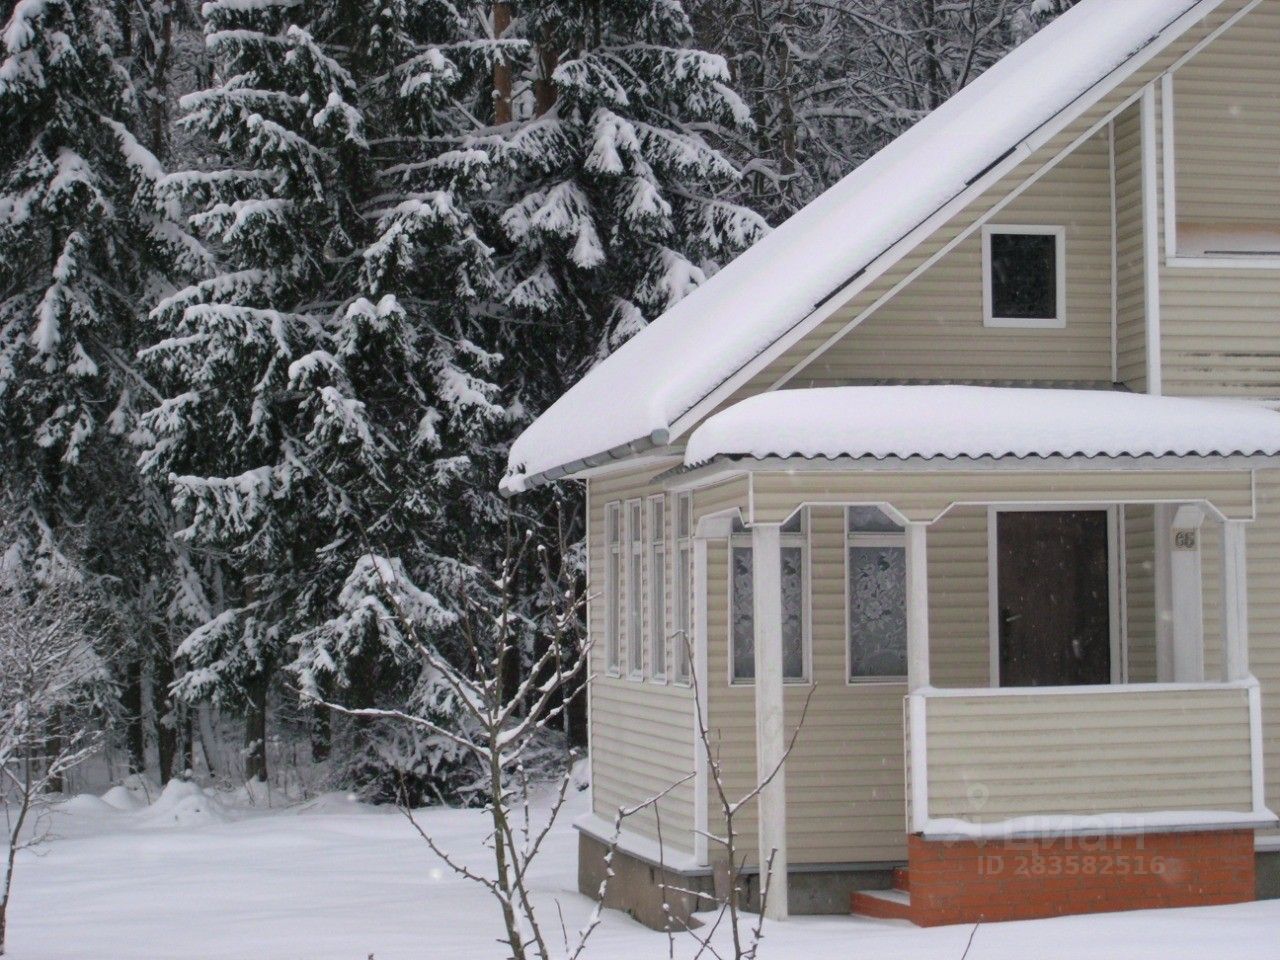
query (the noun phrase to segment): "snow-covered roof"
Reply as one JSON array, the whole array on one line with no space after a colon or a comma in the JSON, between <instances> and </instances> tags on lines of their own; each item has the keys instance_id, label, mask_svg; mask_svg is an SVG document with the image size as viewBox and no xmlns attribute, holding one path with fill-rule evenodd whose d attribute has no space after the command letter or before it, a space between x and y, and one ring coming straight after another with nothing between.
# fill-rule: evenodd
<instances>
[{"instance_id":1,"label":"snow-covered roof","mask_svg":"<svg viewBox=\"0 0 1280 960\"><path fill-rule=\"evenodd\" d=\"M933 459L1082 457L1086 458L1280 456L1280 412L1241 402L1153 396L1115 391L946 386L840 387L778 391L753 396L709 418L691 434L686 449L685 466L694 468L718 458L914 458Z\"/></svg>"},{"instance_id":2,"label":"snow-covered roof","mask_svg":"<svg viewBox=\"0 0 1280 960\"><path fill-rule=\"evenodd\" d=\"M587 466L590 459L666 442L676 421L815 311L820 304L987 173L1018 144L1027 139L1196 8L1197 16L1211 11L1221 0L1085 0L1010 53L982 76L705 283L592 370L522 434L512 448L503 489L514 493L549 473L554 476Z\"/></svg>"}]
</instances>

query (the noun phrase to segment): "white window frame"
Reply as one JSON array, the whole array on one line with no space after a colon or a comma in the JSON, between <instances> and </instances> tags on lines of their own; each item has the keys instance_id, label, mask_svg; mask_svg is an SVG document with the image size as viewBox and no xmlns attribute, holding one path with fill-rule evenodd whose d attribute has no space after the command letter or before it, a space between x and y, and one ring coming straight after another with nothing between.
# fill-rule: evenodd
<instances>
[{"instance_id":1,"label":"white window frame","mask_svg":"<svg viewBox=\"0 0 1280 960\"><path fill-rule=\"evenodd\" d=\"M604 644L606 673L610 676L621 676L621 640L622 530L622 505L620 501L612 501L605 505L604 522L605 558L605 578L604 595L605 617Z\"/></svg>"},{"instance_id":2,"label":"white window frame","mask_svg":"<svg viewBox=\"0 0 1280 960\"><path fill-rule=\"evenodd\" d=\"M626 600L623 621L624 625L623 662L626 666L626 674L629 679L642 681L644 673L645 618L643 500L637 498L625 501L623 562Z\"/></svg>"},{"instance_id":3,"label":"white window frame","mask_svg":"<svg viewBox=\"0 0 1280 960\"><path fill-rule=\"evenodd\" d=\"M852 607L849 560L850 549L854 547L875 547L907 548L905 527L901 532L851 532L849 528L849 510L855 506L873 506L883 510L879 504L845 506L842 517L845 541L843 552L845 615L844 645L845 665L844 670L846 687L864 687L870 685L886 685L905 686L908 681L907 675L893 676L876 676L854 677L852 673L852 655L851 646L853 638Z\"/></svg>"},{"instance_id":4,"label":"white window frame","mask_svg":"<svg viewBox=\"0 0 1280 960\"><path fill-rule=\"evenodd\" d=\"M986 224L982 228L982 270L984 326L990 328L1019 329L1065 329L1067 322L1067 271L1066 230L1064 226L1034 225ZM992 237L997 234L1005 234L1055 237L1056 247L1056 318L1002 318L993 315L993 288Z\"/></svg>"},{"instance_id":5,"label":"white window frame","mask_svg":"<svg viewBox=\"0 0 1280 960\"><path fill-rule=\"evenodd\" d=\"M999 578L998 514L1006 512L1105 512L1107 517L1108 553L1108 603L1110 622L1111 686L1128 684L1127 629L1125 604L1122 600L1126 557L1124 552L1121 519L1118 505L1080 504L1058 504L993 504L988 506L987 529L988 627L988 681L991 689L1000 689Z\"/></svg>"},{"instance_id":6,"label":"white window frame","mask_svg":"<svg viewBox=\"0 0 1280 960\"><path fill-rule=\"evenodd\" d=\"M802 677L796 678L783 677L784 684L790 686L806 686L811 684L813 676L812 658L811 537L812 525L809 521L808 510L802 507L800 531L780 533L780 549L801 548ZM733 553L735 548L753 549L752 534L748 531L732 534L729 540L726 569L728 629L727 681L731 687L754 687L754 678L736 678L734 674L733 626L734 620Z\"/></svg>"},{"instance_id":7,"label":"white window frame","mask_svg":"<svg viewBox=\"0 0 1280 960\"><path fill-rule=\"evenodd\" d=\"M673 636L677 649L672 651L674 683L684 686L692 686L694 649L695 643L694 624L697 599L694 593L694 522L692 493L677 493L672 521L674 569L672 581L673 599ZM687 517L688 524L682 535L680 525L682 517Z\"/></svg>"},{"instance_id":8,"label":"white window frame","mask_svg":"<svg viewBox=\"0 0 1280 960\"><path fill-rule=\"evenodd\" d=\"M668 675L667 622L668 571L667 500L666 495L654 495L646 500L646 558L648 573L647 636L648 662L648 677L652 682L665 683ZM659 573L661 577L660 590L658 580Z\"/></svg>"}]
</instances>

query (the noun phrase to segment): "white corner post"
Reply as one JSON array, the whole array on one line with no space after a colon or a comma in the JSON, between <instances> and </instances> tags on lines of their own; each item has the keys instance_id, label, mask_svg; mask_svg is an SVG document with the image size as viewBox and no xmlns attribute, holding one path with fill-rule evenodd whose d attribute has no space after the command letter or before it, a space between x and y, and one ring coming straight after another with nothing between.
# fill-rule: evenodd
<instances>
[{"instance_id":1,"label":"white corner post","mask_svg":"<svg viewBox=\"0 0 1280 960\"><path fill-rule=\"evenodd\" d=\"M929 818L928 803L927 740L927 700L917 694L930 685L929 612L928 592L927 523L907 522L906 527L906 612L908 691L907 709L910 789L907 806L909 831L918 834L924 831Z\"/></svg>"},{"instance_id":2,"label":"white corner post","mask_svg":"<svg viewBox=\"0 0 1280 960\"><path fill-rule=\"evenodd\" d=\"M908 670L908 682L910 693L930 685L928 570L926 538L927 523L911 522L906 525L906 583Z\"/></svg>"},{"instance_id":3,"label":"white corner post","mask_svg":"<svg viewBox=\"0 0 1280 960\"><path fill-rule=\"evenodd\" d=\"M752 548L756 739L757 776L761 782L774 775L761 789L758 799L759 858L763 891L766 868L770 866L764 916L772 920L786 920L789 916L785 765L786 741L782 641L781 526L777 524L758 524L752 527Z\"/></svg>"},{"instance_id":4,"label":"white corner post","mask_svg":"<svg viewBox=\"0 0 1280 960\"><path fill-rule=\"evenodd\" d=\"M1159 504L1154 507L1153 556L1153 584L1155 623L1156 665L1157 680L1162 683L1174 682L1173 590L1172 581L1173 530L1175 507L1165 504Z\"/></svg>"},{"instance_id":5,"label":"white corner post","mask_svg":"<svg viewBox=\"0 0 1280 960\"><path fill-rule=\"evenodd\" d=\"M697 685L696 698L700 716L695 719L694 742L694 851L696 862L704 866L709 864L708 838L710 789L707 750L700 733L709 728L707 660L708 588L708 541L700 535L693 540L693 638L687 638L694 681Z\"/></svg>"},{"instance_id":6,"label":"white corner post","mask_svg":"<svg viewBox=\"0 0 1280 960\"><path fill-rule=\"evenodd\" d=\"M1162 393L1161 307L1160 272L1159 162L1157 140L1157 105L1156 86L1154 82L1144 89L1141 99L1142 189L1144 236L1144 295L1146 314L1145 344L1147 393L1158 396Z\"/></svg>"},{"instance_id":7,"label":"white corner post","mask_svg":"<svg viewBox=\"0 0 1280 960\"><path fill-rule=\"evenodd\" d=\"M1180 683L1199 683L1205 680L1204 648L1203 588L1200 532L1205 514L1199 506L1187 505L1178 508L1174 514L1169 539L1171 550L1169 561L1171 666L1172 681Z\"/></svg>"},{"instance_id":8,"label":"white corner post","mask_svg":"<svg viewBox=\"0 0 1280 960\"><path fill-rule=\"evenodd\" d=\"M1245 521L1225 520L1222 526L1221 588L1223 636L1223 679L1229 682L1245 680L1250 677L1248 642L1248 599Z\"/></svg>"}]
</instances>

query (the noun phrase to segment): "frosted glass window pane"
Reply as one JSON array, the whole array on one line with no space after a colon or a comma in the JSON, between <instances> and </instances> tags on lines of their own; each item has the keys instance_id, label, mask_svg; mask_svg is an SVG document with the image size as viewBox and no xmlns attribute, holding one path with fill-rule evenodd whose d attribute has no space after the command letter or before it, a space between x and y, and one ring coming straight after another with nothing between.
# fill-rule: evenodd
<instances>
[{"instance_id":1,"label":"frosted glass window pane","mask_svg":"<svg viewBox=\"0 0 1280 960\"><path fill-rule=\"evenodd\" d=\"M873 506L858 506L847 508L848 533L898 533L903 532L903 528L892 520L881 508Z\"/></svg>"},{"instance_id":2,"label":"frosted glass window pane","mask_svg":"<svg viewBox=\"0 0 1280 960\"><path fill-rule=\"evenodd\" d=\"M805 674L804 665L803 630L803 550L799 547L784 547L781 551L782 572L783 642L783 657L784 679L803 679Z\"/></svg>"},{"instance_id":3,"label":"frosted glass window pane","mask_svg":"<svg viewBox=\"0 0 1280 960\"><path fill-rule=\"evenodd\" d=\"M733 679L738 680L754 680L753 575L753 552L751 548L733 548L731 558L733 665Z\"/></svg>"},{"instance_id":4,"label":"frosted glass window pane","mask_svg":"<svg viewBox=\"0 0 1280 960\"><path fill-rule=\"evenodd\" d=\"M849 548L850 678L883 677L901 677L907 674L906 625L906 560L904 547L870 547L857 546Z\"/></svg>"},{"instance_id":5,"label":"frosted glass window pane","mask_svg":"<svg viewBox=\"0 0 1280 960\"><path fill-rule=\"evenodd\" d=\"M678 548L676 560L676 635L673 641L677 680L686 681L691 677L689 647L693 640L691 631L693 603L692 590L692 554L687 544L681 544Z\"/></svg>"},{"instance_id":6,"label":"frosted glass window pane","mask_svg":"<svg viewBox=\"0 0 1280 960\"><path fill-rule=\"evenodd\" d=\"M781 553L783 644L783 658L784 678L790 680L805 680L804 644L803 550L799 547L783 547ZM736 547L732 549L731 570L732 598L733 676L735 680L754 680L753 561L753 550L749 547Z\"/></svg>"}]
</instances>

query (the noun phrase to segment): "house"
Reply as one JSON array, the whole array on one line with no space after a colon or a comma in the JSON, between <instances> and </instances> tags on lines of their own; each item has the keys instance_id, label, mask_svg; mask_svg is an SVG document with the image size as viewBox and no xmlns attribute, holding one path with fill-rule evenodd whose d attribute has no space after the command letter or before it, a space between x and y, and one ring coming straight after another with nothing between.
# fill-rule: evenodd
<instances>
[{"instance_id":1,"label":"house","mask_svg":"<svg viewBox=\"0 0 1280 960\"><path fill-rule=\"evenodd\" d=\"M580 824L582 890L596 891L616 810L670 789L657 808L625 821L609 901L661 926L662 882L704 892L723 882L722 815L699 729L709 730L721 779L738 796L779 768L738 826L749 869L769 871L766 915L856 911L932 924L1249 900L1277 872L1280 783L1280 121L1280 0L1084 0L602 362L529 428L512 450L507 493L566 478L586 482L594 673L589 704L594 813ZM691 908L689 895L670 897L676 914Z\"/></svg>"}]
</instances>

